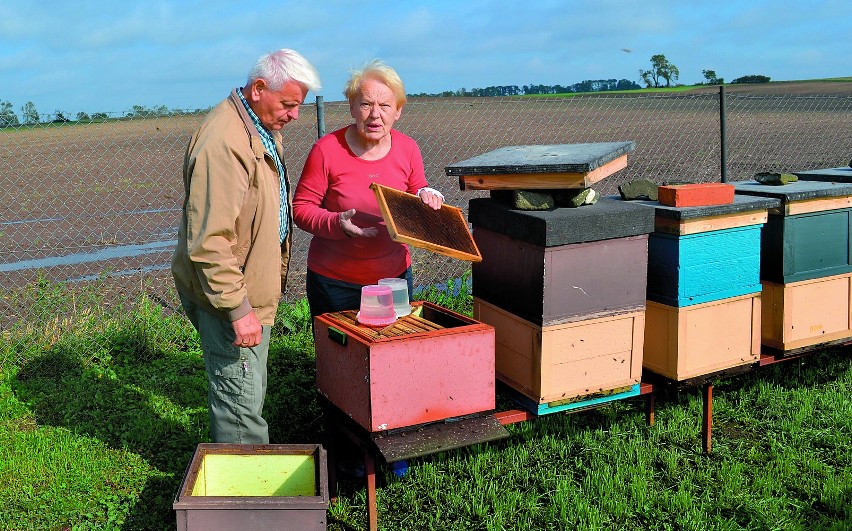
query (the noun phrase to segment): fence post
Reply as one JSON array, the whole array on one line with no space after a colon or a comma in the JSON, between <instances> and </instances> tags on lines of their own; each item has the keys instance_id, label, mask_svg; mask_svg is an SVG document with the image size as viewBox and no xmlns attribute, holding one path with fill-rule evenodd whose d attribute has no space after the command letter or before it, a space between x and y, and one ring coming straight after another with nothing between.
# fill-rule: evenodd
<instances>
[{"instance_id":1,"label":"fence post","mask_svg":"<svg viewBox=\"0 0 852 531\"><path fill-rule=\"evenodd\" d=\"M726 133L726 117L725 94L724 85L719 85L719 101L720 123L720 151L721 158L720 162L721 166L721 183L727 183L727 156Z\"/></svg>"},{"instance_id":2,"label":"fence post","mask_svg":"<svg viewBox=\"0 0 852 531\"><path fill-rule=\"evenodd\" d=\"M325 125L323 96L317 94L316 99L317 125L317 137L318 139L325 135Z\"/></svg>"}]
</instances>

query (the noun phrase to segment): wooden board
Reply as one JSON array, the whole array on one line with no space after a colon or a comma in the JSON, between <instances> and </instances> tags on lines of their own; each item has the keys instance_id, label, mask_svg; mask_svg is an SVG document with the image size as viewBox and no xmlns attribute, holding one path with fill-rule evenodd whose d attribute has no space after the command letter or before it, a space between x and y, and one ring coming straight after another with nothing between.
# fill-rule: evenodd
<instances>
[{"instance_id":1,"label":"wooden board","mask_svg":"<svg viewBox=\"0 0 852 531\"><path fill-rule=\"evenodd\" d=\"M461 176L479 175L483 176L500 175L527 175L531 176L545 174L588 174L618 159L626 163L625 155L635 149L635 143L631 141L625 142L609 142L568 144L507 146L446 166L445 171L448 176ZM616 163L611 169L618 167L620 163Z\"/></svg>"},{"instance_id":2,"label":"wooden board","mask_svg":"<svg viewBox=\"0 0 852 531\"><path fill-rule=\"evenodd\" d=\"M480 262L482 258L460 208L444 204L437 211L422 202L420 197L375 183L371 186L375 194L391 238L395 241L411 245L454 258L475 262Z\"/></svg>"},{"instance_id":3,"label":"wooden board","mask_svg":"<svg viewBox=\"0 0 852 531\"><path fill-rule=\"evenodd\" d=\"M655 232L677 235L687 235L748 226L767 223L769 213L765 210L758 212L749 212L741 214L716 216L680 221L674 219L658 217L655 220Z\"/></svg>"},{"instance_id":4,"label":"wooden board","mask_svg":"<svg viewBox=\"0 0 852 531\"><path fill-rule=\"evenodd\" d=\"M586 172L538 173L515 173L480 175L463 175L459 177L459 185L461 190L518 190L551 189L582 189L587 188L618 171L627 167L627 153L593 170Z\"/></svg>"}]
</instances>

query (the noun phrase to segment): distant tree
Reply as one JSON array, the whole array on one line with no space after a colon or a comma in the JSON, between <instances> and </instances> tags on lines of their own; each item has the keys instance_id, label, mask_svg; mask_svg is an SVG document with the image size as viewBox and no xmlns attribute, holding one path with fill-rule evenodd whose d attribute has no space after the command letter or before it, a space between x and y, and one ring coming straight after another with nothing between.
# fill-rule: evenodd
<instances>
[{"instance_id":1,"label":"distant tree","mask_svg":"<svg viewBox=\"0 0 852 531\"><path fill-rule=\"evenodd\" d=\"M705 79L707 85L719 85L724 84L724 79L717 76L715 70L705 70L707 69L701 71Z\"/></svg>"},{"instance_id":2,"label":"distant tree","mask_svg":"<svg viewBox=\"0 0 852 531\"><path fill-rule=\"evenodd\" d=\"M666 87L670 87L672 82L679 78L679 69L673 64L662 54L656 54L651 57L652 68L649 70L640 70L640 76L648 88L654 87L656 88L661 86L661 81L665 79Z\"/></svg>"},{"instance_id":3,"label":"distant tree","mask_svg":"<svg viewBox=\"0 0 852 531\"><path fill-rule=\"evenodd\" d=\"M86 113L81 111L77 113L76 118L77 122L91 122L92 120L90 116Z\"/></svg>"},{"instance_id":4,"label":"distant tree","mask_svg":"<svg viewBox=\"0 0 852 531\"><path fill-rule=\"evenodd\" d=\"M35 105L31 102L32 101L28 102L21 108L23 117L23 123L28 124L37 124L40 120L40 116L36 109Z\"/></svg>"},{"instance_id":5,"label":"distant tree","mask_svg":"<svg viewBox=\"0 0 852 531\"><path fill-rule=\"evenodd\" d=\"M93 113L91 117L93 122L105 122L108 120L108 116L106 113L100 112L95 112L97 113Z\"/></svg>"},{"instance_id":6,"label":"distant tree","mask_svg":"<svg viewBox=\"0 0 852 531\"><path fill-rule=\"evenodd\" d=\"M618 81L614 90L632 90L641 89L640 85L632 81L626 79L622 79Z\"/></svg>"},{"instance_id":7,"label":"distant tree","mask_svg":"<svg viewBox=\"0 0 852 531\"><path fill-rule=\"evenodd\" d=\"M733 84L763 83L768 83L771 77L759 75L749 75L747 76L743 76L732 81Z\"/></svg>"},{"instance_id":8,"label":"distant tree","mask_svg":"<svg viewBox=\"0 0 852 531\"><path fill-rule=\"evenodd\" d=\"M0 101L0 127L14 126L19 125L19 120L13 109L13 105L7 101Z\"/></svg>"},{"instance_id":9,"label":"distant tree","mask_svg":"<svg viewBox=\"0 0 852 531\"><path fill-rule=\"evenodd\" d=\"M51 121L54 123L66 123L71 121L66 117L62 111L58 110L56 110L54 114L54 119Z\"/></svg>"}]
</instances>

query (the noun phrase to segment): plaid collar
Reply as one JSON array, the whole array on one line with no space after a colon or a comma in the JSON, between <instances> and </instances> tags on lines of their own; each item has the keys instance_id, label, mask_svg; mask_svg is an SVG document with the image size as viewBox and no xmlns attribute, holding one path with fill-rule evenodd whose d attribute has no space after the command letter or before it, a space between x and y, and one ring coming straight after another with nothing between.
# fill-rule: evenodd
<instances>
[{"instance_id":1,"label":"plaid collar","mask_svg":"<svg viewBox=\"0 0 852 531\"><path fill-rule=\"evenodd\" d=\"M276 149L274 140L269 130L264 127L260 120L249 105L242 92L242 89L237 89L237 93L259 134L265 148L275 162L280 175L284 176L284 170Z\"/></svg>"}]
</instances>

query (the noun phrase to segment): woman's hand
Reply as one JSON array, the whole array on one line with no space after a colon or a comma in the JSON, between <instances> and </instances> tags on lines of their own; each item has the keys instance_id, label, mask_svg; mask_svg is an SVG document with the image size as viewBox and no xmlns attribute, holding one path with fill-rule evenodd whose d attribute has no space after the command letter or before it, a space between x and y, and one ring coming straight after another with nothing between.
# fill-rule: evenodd
<instances>
[{"instance_id":1,"label":"woman's hand","mask_svg":"<svg viewBox=\"0 0 852 531\"><path fill-rule=\"evenodd\" d=\"M356 209L352 209L339 213L339 224L344 233L349 237L374 237L378 235L378 228L372 227L361 228L354 224L350 219L356 214Z\"/></svg>"},{"instance_id":2,"label":"woman's hand","mask_svg":"<svg viewBox=\"0 0 852 531\"><path fill-rule=\"evenodd\" d=\"M424 188L418 191L418 195L421 199L423 203L427 205L436 210L440 209L444 199L442 195L433 190L429 188Z\"/></svg>"}]
</instances>

